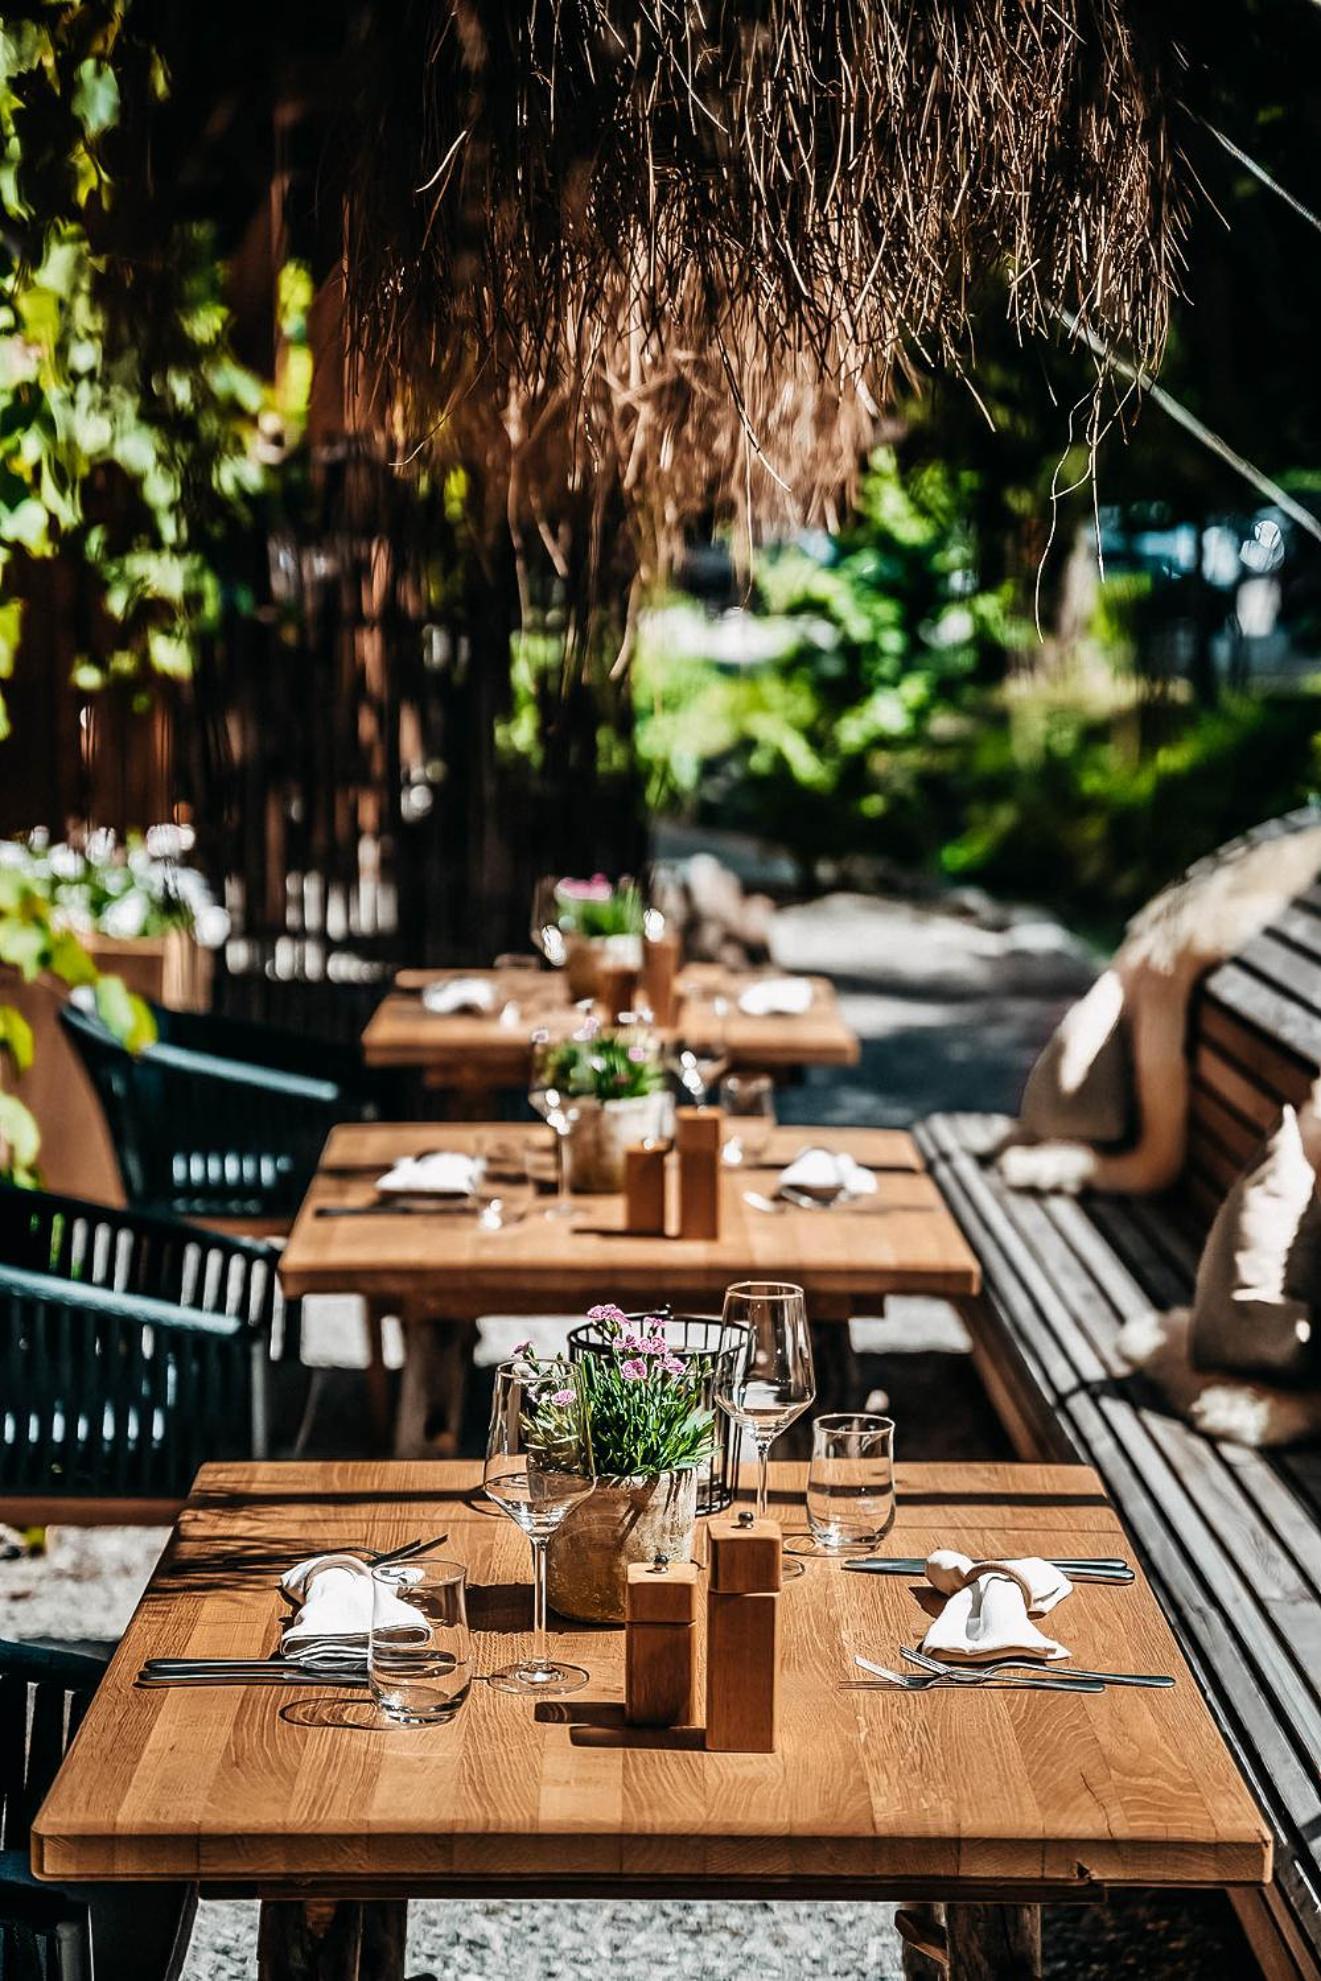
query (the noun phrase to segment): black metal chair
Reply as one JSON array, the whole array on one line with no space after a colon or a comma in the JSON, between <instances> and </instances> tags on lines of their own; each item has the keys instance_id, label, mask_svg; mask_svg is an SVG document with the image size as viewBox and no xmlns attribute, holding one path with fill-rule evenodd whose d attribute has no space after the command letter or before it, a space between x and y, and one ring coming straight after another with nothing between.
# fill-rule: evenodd
<instances>
[{"instance_id":1,"label":"black metal chair","mask_svg":"<svg viewBox=\"0 0 1321 1981\"><path fill-rule=\"evenodd\" d=\"M59 1511L76 1518L105 1518L147 1502L176 1505L186 1496L199 1463L207 1459L264 1456L267 1443L267 1378L275 1326L282 1320L275 1251L267 1244L46 1193L0 1187L0 1511L21 1524L36 1524Z\"/></svg>"},{"instance_id":2,"label":"black metal chair","mask_svg":"<svg viewBox=\"0 0 1321 1981\"><path fill-rule=\"evenodd\" d=\"M184 1965L196 1902L196 1888L190 1885L61 1886L39 1882L31 1871L29 1855L31 1825L104 1670L104 1660L81 1652L0 1641L0 1976L5 1981L93 1981L156 1981L174 1981Z\"/></svg>"},{"instance_id":3,"label":"black metal chair","mask_svg":"<svg viewBox=\"0 0 1321 1981\"><path fill-rule=\"evenodd\" d=\"M70 1001L60 1018L82 1058L105 1113L127 1197L138 1210L206 1219L290 1221L299 1207L329 1130L339 1122L373 1118L377 1107L357 1051L262 1025L153 1007L159 1041L135 1056L90 1012Z\"/></svg>"}]
</instances>

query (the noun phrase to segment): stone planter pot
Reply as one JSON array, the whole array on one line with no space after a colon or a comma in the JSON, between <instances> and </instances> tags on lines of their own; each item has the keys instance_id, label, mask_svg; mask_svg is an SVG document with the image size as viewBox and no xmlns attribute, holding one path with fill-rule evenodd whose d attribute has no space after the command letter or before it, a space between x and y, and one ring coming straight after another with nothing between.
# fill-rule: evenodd
<instances>
[{"instance_id":1,"label":"stone planter pot","mask_svg":"<svg viewBox=\"0 0 1321 1981\"><path fill-rule=\"evenodd\" d=\"M570 998L575 1001L597 998L600 987L599 969L602 962L608 961L624 968L641 970L643 959L642 936L626 934L602 937L588 937L569 933L565 938L565 974Z\"/></svg>"},{"instance_id":2,"label":"stone planter pot","mask_svg":"<svg viewBox=\"0 0 1321 1981\"><path fill-rule=\"evenodd\" d=\"M646 1477L600 1479L592 1495L575 1507L548 1542L548 1600L558 1613L583 1622L618 1623L624 1621L628 1566L635 1562L652 1562L659 1552L674 1561L690 1559L696 1516L698 1473L693 1469Z\"/></svg>"},{"instance_id":3,"label":"stone planter pot","mask_svg":"<svg viewBox=\"0 0 1321 1981\"><path fill-rule=\"evenodd\" d=\"M569 1129L564 1150L568 1190L577 1194L601 1194L623 1190L626 1148L662 1134L668 1096L658 1093L634 1098L601 1102L589 1099L574 1102L578 1114Z\"/></svg>"}]
</instances>

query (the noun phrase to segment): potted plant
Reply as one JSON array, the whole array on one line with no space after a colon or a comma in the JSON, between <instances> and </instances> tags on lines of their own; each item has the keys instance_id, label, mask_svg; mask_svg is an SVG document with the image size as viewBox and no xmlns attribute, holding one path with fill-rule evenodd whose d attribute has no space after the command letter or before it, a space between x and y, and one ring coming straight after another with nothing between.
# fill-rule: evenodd
<instances>
[{"instance_id":1,"label":"potted plant","mask_svg":"<svg viewBox=\"0 0 1321 1981\"><path fill-rule=\"evenodd\" d=\"M636 1032L588 1031L546 1049L538 1080L557 1091L566 1124L564 1144L565 1176L568 1190L578 1193L606 1193L623 1189L626 1148L661 1135L668 1103L656 1046L646 1035Z\"/></svg>"},{"instance_id":2,"label":"potted plant","mask_svg":"<svg viewBox=\"0 0 1321 1981\"><path fill-rule=\"evenodd\" d=\"M606 959L630 968L641 969L643 957L643 899L637 884L627 878L615 884L599 872L587 880L564 877L555 886L555 899L565 952L565 969L571 998L578 1000L595 997L599 987L599 964Z\"/></svg>"},{"instance_id":3,"label":"potted plant","mask_svg":"<svg viewBox=\"0 0 1321 1981\"><path fill-rule=\"evenodd\" d=\"M577 1363L597 1481L594 1493L576 1507L550 1539L547 1564L549 1601L562 1615L585 1621L618 1623L624 1620L628 1566L662 1556L675 1561L691 1558L699 1476L711 1455L714 1432L712 1411L704 1405L705 1369L702 1359L674 1353L658 1317L631 1322L616 1306L594 1307L587 1318L597 1323L602 1347ZM572 1469L576 1413L559 1408L555 1396L570 1394L566 1384L547 1382L534 1424L538 1441ZM539 1367L526 1346L520 1354Z\"/></svg>"}]
</instances>

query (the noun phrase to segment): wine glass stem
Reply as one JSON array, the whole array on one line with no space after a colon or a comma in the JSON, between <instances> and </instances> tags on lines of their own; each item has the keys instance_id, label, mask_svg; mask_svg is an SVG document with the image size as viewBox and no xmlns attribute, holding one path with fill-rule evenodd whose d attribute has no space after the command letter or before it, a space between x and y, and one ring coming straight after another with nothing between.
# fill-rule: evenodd
<instances>
[{"instance_id":1,"label":"wine glass stem","mask_svg":"<svg viewBox=\"0 0 1321 1981\"><path fill-rule=\"evenodd\" d=\"M534 1595L532 1663L534 1667L545 1667L548 1658L547 1619L547 1541L543 1538L533 1538L531 1543L533 1558L533 1591Z\"/></svg>"},{"instance_id":2,"label":"wine glass stem","mask_svg":"<svg viewBox=\"0 0 1321 1981\"><path fill-rule=\"evenodd\" d=\"M757 1439L758 1468L756 1496L756 1515L759 1520L767 1518L769 1498L769 1468L770 1440Z\"/></svg>"},{"instance_id":3,"label":"wine glass stem","mask_svg":"<svg viewBox=\"0 0 1321 1981\"><path fill-rule=\"evenodd\" d=\"M568 1206L570 1202L567 1147L568 1137L566 1131L557 1131L556 1138L557 1158L557 1203L562 1208Z\"/></svg>"}]
</instances>

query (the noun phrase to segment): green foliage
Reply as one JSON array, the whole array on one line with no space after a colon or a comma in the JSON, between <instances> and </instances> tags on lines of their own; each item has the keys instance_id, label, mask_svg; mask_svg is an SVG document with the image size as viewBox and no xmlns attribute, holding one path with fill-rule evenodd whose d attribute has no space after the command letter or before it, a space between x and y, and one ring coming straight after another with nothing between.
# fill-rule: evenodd
<instances>
[{"instance_id":1,"label":"green foliage","mask_svg":"<svg viewBox=\"0 0 1321 1981\"><path fill-rule=\"evenodd\" d=\"M230 354L218 266L205 228L173 229L154 268L124 267L114 247L115 191L104 155L120 120L120 64L152 95L166 92L164 72L151 51L128 39L124 5L112 0L53 0L32 19L0 21L0 580L11 591L20 561L63 553L79 572L84 651L75 660L74 679L84 690L141 670L174 677L189 672L195 635L218 611L218 584L207 554L208 530L256 490L262 477L249 443L263 388ZM12 672L22 633L22 603L11 596L0 610L0 679Z\"/></svg>"},{"instance_id":2,"label":"green foliage","mask_svg":"<svg viewBox=\"0 0 1321 1981\"><path fill-rule=\"evenodd\" d=\"M655 1048L635 1032L627 1034L599 1033L589 1038L574 1038L545 1048L538 1065L538 1078L570 1098L608 1101L640 1098L659 1091L664 1079Z\"/></svg>"},{"instance_id":3,"label":"green foliage","mask_svg":"<svg viewBox=\"0 0 1321 1981\"><path fill-rule=\"evenodd\" d=\"M93 987L98 1010L107 1027L134 1052L153 1042L156 1029L149 1007L116 976L101 976L74 932L60 924L52 902L22 866L0 865L0 960L30 982L46 974L73 988ZM13 1094L0 1090L0 1179L31 1186L38 1181L39 1129L29 1109ZM0 1066L7 1062L14 1072L22 1075L32 1063L33 1037L28 1023L15 1007L0 1002Z\"/></svg>"},{"instance_id":4,"label":"green foliage","mask_svg":"<svg viewBox=\"0 0 1321 1981\"><path fill-rule=\"evenodd\" d=\"M524 1348L525 1365L541 1378L538 1401L530 1423L535 1448L552 1454L572 1471L582 1468L581 1441L584 1416L598 1478L654 1478L666 1472L692 1470L709 1459L713 1444L713 1415L702 1403L709 1367L702 1357L678 1357L668 1347L659 1318L632 1324L617 1306L601 1306L590 1312L604 1337L605 1353L589 1354L571 1368L561 1361L544 1362Z\"/></svg>"},{"instance_id":5,"label":"green foliage","mask_svg":"<svg viewBox=\"0 0 1321 1981\"><path fill-rule=\"evenodd\" d=\"M638 747L652 804L660 808L719 795L724 819L771 832L808 868L822 856L873 840L888 806L888 768L894 755L920 740L943 713L964 703L989 648L998 652L1022 634L1011 615L1009 590L980 588L968 520L969 479L935 462L905 477L891 452L881 451L864 479L858 515L828 563L794 548L763 558L755 569L756 603L782 636L779 656L735 669L701 657L673 655L652 633L641 641L636 673Z\"/></svg>"},{"instance_id":6,"label":"green foliage","mask_svg":"<svg viewBox=\"0 0 1321 1981\"><path fill-rule=\"evenodd\" d=\"M565 877L556 887L555 895L559 916L559 928L564 934L594 939L623 935L641 936L643 931L643 901L641 891L633 880L625 880L614 886L600 873L585 882Z\"/></svg>"}]
</instances>

